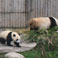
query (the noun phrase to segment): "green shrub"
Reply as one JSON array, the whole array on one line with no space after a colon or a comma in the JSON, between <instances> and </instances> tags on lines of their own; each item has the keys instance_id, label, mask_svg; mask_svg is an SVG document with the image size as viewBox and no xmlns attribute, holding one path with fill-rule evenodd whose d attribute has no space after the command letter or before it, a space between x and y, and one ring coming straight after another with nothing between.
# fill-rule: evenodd
<instances>
[{"instance_id":1,"label":"green shrub","mask_svg":"<svg viewBox=\"0 0 58 58\"><path fill-rule=\"evenodd\" d=\"M29 38L28 39L30 39L33 43L34 41L37 42L37 47L36 48L38 48L38 46L41 52L41 56L42 56L42 58L50 57L49 58L55 58L55 57L58 57L57 55L58 55L58 52L55 52L56 54L51 54L54 53L54 52L50 53L48 51L54 51L54 50L57 50L58 47L58 31L57 30L58 30L58 27L54 27L55 28L49 29L49 30L38 30L38 33L35 32L35 31L30 31L30 33L29 33ZM55 55L53 56L53 55ZM47 52L48 52L48 53ZM56 54L57 54L57 55Z\"/></svg>"},{"instance_id":2,"label":"green shrub","mask_svg":"<svg viewBox=\"0 0 58 58\"><path fill-rule=\"evenodd\" d=\"M33 49L31 51L23 52L22 54L27 58L58 58L58 30L57 32L58 28L58 27L54 27L54 28L47 30L38 30L37 34L36 32L32 30L32 31L27 32L28 36L24 38L26 38L26 39L31 41L32 42L36 42L37 44L37 46Z\"/></svg>"}]
</instances>

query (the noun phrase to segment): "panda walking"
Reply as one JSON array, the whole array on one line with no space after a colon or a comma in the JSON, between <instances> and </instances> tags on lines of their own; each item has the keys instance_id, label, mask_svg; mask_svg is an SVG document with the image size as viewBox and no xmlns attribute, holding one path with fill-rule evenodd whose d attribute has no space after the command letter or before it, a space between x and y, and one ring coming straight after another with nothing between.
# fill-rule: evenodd
<instances>
[{"instance_id":1,"label":"panda walking","mask_svg":"<svg viewBox=\"0 0 58 58\"><path fill-rule=\"evenodd\" d=\"M6 41L8 46L12 46L11 43L11 41L14 41L14 43L17 47L21 47L19 43L20 43L21 38L18 33L7 30L6 31L2 31L0 34L0 42L3 44L5 44Z\"/></svg>"},{"instance_id":2,"label":"panda walking","mask_svg":"<svg viewBox=\"0 0 58 58\"><path fill-rule=\"evenodd\" d=\"M58 26L58 19L57 19L54 17L41 17L37 18L34 18L30 19L29 23L30 29L30 30L34 30L43 29L50 29L56 26Z\"/></svg>"}]
</instances>

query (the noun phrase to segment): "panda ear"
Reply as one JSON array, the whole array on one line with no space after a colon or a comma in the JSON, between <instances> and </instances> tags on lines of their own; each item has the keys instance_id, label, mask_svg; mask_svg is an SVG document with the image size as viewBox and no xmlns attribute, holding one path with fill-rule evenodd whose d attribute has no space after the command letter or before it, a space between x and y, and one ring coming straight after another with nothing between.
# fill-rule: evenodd
<instances>
[{"instance_id":1,"label":"panda ear","mask_svg":"<svg viewBox=\"0 0 58 58\"><path fill-rule=\"evenodd\" d=\"M22 33L19 33L20 36Z\"/></svg>"},{"instance_id":2,"label":"panda ear","mask_svg":"<svg viewBox=\"0 0 58 58\"><path fill-rule=\"evenodd\" d=\"M22 33L19 33L19 35L22 35Z\"/></svg>"},{"instance_id":3,"label":"panda ear","mask_svg":"<svg viewBox=\"0 0 58 58\"><path fill-rule=\"evenodd\" d=\"M21 35L20 32L19 35Z\"/></svg>"}]
</instances>

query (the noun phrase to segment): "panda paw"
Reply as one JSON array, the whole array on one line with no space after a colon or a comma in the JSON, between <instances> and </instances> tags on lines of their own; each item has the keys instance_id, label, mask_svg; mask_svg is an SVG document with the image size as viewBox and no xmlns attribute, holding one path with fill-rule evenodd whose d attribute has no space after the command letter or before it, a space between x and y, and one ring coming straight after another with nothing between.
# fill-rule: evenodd
<instances>
[{"instance_id":1,"label":"panda paw","mask_svg":"<svg viewBox=\"0 0 58 58\"><path fill-rule=\"evenodd\" d=\"M21 47L19 44L17 47Z\"/></svg>"},{"instance_id":2,"label":"panda paw","mask_svg":"<svg viewBox=\"0 0 58 58\"><path fill-rule=\"evenodd\" d=\"M9 46L14 46L12 45L6 45Z\"/></svg>"}]
</instances>

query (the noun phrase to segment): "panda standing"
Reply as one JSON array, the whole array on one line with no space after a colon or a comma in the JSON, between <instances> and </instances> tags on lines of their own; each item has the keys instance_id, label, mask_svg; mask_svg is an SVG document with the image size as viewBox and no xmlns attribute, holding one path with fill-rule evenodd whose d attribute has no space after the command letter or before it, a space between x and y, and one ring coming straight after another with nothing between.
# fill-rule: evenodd
<instances>
[{"instance_id":1,"label":"panda standing","mask_svg":"<svg viewBox=\"0 0 58 58\"><path fill-rule=\"evenodd\" d=\"M18 33L7 30L6 31L2 31L0 34L0 42L3 44L5 44L6 41L8 46L12 46L11 43L11 41L14 41L14 43L17 47L21 47L19 43L20 43L21 38Z\"/></svg>"},{"instance_id":2,"label":"panda standing","mask_svg":"<svg viewBox=\"0 0 58 58\"><path fill-rule=\"evenodd\" d=\"M30 27L30 30L34 30L43 29L50 29L56 26L58 26L58 19L57 19L54 17L41 17L37 18L34 18L30 19L29 23Z\"/></svg>"}]
</instances>

